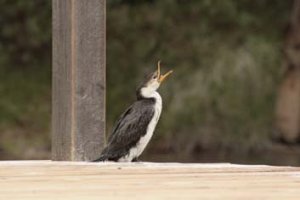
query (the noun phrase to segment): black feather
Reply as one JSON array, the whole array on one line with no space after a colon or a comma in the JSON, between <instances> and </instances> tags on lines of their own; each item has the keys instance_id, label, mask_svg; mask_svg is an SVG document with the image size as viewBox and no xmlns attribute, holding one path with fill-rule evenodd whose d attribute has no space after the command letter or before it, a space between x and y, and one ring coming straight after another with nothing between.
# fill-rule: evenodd
<instances>
[{"instance_id":1,"label":"black feather","mask_svg":"<svg viewBox=\"0 0 300 200\"><path fill-rule=\"evenodd\" d=\"M112 132L108 139L108 143L102 152L99 158L95 160L95 162L100 161L107 161L105 160L114 161L118 161L118 159L128 154L130 149L135 146L142 136L146 134L148 126L154 114L154 110L155 100L153 97L148 99L141 99L137 101L133 104L123 113L115 124Z\"/></svg>"}]
</instances>

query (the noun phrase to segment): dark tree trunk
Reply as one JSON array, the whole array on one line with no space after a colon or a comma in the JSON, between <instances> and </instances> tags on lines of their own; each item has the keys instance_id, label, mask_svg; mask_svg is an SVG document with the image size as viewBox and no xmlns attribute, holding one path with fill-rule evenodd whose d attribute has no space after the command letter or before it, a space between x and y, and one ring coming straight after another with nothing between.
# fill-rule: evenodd
<instances>
[{"instance_id":1,"label":"dark tree trunk","mask_svg":"<svg viewBox=\"0 0 300 200\"><path fill-rule=\"evenodd\" d=\"M276 107L276 115L275 122L277 137L283 141L289 143L295 143L300 141L300 0L295 0L294 3L289 25L285 37L284 45L283 49L284 53L284 61L283 65L285 72L281 84L279 88Z\"/></svg>"}]
</instances>

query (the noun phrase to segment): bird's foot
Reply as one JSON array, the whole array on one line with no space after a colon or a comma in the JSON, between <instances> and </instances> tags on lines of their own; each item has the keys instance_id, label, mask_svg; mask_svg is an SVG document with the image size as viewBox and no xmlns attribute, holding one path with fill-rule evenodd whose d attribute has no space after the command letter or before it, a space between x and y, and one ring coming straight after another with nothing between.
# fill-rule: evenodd
<instances>
[{"instance_id":1,"label":"bird's foot","mask_svg":"<svg viewBox=\"0 0 300 200\"><path fill-rule=\"evenodd\" d=\"M140 161L137 157L133 159L132 162L140 162Z\"/></svg>"}]
</instances>

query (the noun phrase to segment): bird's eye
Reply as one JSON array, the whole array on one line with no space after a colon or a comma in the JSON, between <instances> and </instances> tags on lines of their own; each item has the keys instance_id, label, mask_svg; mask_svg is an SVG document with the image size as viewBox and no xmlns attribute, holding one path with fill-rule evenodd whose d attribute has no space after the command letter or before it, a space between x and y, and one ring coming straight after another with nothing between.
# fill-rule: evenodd
<instances>
[{"instance_id":1,"label":"bird's eye","mask_svg":"<svg viewBox=\"0 0 300 200\"><path fill-rule=\"evenodd\" d=\"M157 75L155 75L154 74L153 79L157 79Z\"/></svg>"}]
</instances>

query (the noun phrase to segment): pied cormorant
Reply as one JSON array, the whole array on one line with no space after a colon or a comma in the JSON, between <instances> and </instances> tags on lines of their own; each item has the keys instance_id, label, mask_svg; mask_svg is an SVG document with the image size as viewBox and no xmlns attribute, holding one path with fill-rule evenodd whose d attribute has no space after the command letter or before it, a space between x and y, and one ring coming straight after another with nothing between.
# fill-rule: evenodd
<instances>
[{"instance_id":1,"label":"pied cormorant","mask_svg":"<svg viewBox=\"0 0 300 200\"><path fill-rule=\"evenodd\" d=\"M141 155L151 138L161 114L162 106L162 100L160 95L157 90L166 77L172 73L172 70L163 75L160 72L160 62L158 62L157 70L149 76L143 84L137 89L137 99L119 118L115 124L109 137L107 145L102 152L100 156L96 161L109 161L126 162L137 161L138 157Z\"/></svg>"}]
</instances>

